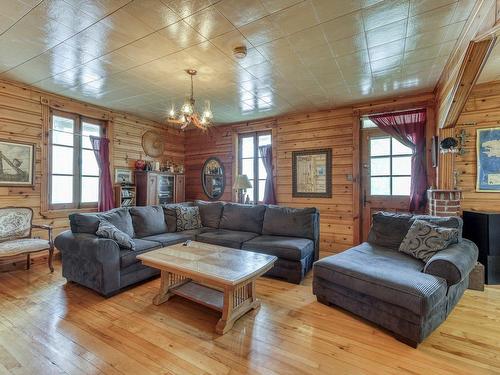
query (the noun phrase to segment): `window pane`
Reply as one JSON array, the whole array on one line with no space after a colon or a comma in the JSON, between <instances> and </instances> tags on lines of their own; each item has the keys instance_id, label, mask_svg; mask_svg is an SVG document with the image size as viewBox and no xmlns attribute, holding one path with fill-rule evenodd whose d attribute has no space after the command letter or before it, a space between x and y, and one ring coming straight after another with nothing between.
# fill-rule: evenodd
<instances>
[{"instance_id":1,"label":"window pane","mask_svg":"<svg viewBox=\"0 0 500 375\"><path fill-rule=\"evenodd\" d=\"M391 178L389 177L372 177L371 180L371 195L390 195L390 182Z\"/></svg>"},{"instance_id":2,"label":"window pane","mask_svg":"<svg viewBox=\"0 0 500 375\"><path fill-rule=\"evenodd\" d=\"M362 128L366 129L367 128L376 128L377 126L374 122L367 118L364 118L361 120L362 124Z\"/></svg>"},{"instance_id":3,"label":"window pane","mask_svg":"<svg viewBox=\"0 0 500 375\"><path fill-rule=\"evenodd\" d=\"M260 135L258 140L258 144L259 146L270 145L271 143L271 134L266 134L268 135Z\"/></svg>"},{"instance_id":4,"label":"window pane","mask_svg":"<svg viewBox=\"0 0 500 375\"><path fill-rule=\"evenodd\" d=\"M251 137L247 137L241 138L242 157L244 158L249 157L254 157L254 140L253 136Z\"/></svg>"},{"instance_id":5,"label":"window pane","mask_svg":"<svg viewBox=\"0 0 500 375\"><path fill-rule=\"evenodd\" d=\"M72 203L73 199L73 176L52 176L51 191L51 204Z\"/></svg>"},{"instance_id":6,"label":"window pane","mask_svg":"<svg viewBox=\"0 0 500 375\"><path fill-rule=\"evenodd\" d=\"M245 174L251 181L254 177L254 159L242 159L242 167L241 174Z\"/></svg>"},{"instance_id":7,"label":"window pane","mask_svg":"<svg viewBox=\"0 0 500 375\"><path fill-rule=\"evenodd\" d=\"M412 154L412 149L404 145L396 139L392 138L392 151L393 155Z\"/></svg>"},{"instance_id":8,"label":"window pane","mask_svg":"<svg viewBox=\"0 0 500 375\"><path fill-rule=\"evenodd\" d=\"M81 174L84 175L99 176L99 170L97 162L95 156L94 152L91 150L82 150L82 169Z\"/></svg>"},{"instance_id":9,"label":"window pane","mask_svg":"<svg viewBox=\"0 0 500 375\"><path fill-rule=\"evenodd\" d=\"M395 175L411 175L411 156L406 156L408 157L393 157L393 170L392 174Z\"/></svg>"},{"instance_id":10,"label":"window pane","mask_svg":"<svg viewBox=\"0 0 500 375\"><path fill-rule=\"evenodd\" d=\"M392 183L393 195L409 195L410 193L410 182L411 178L409 177L394 177Z\"/></svg>"},{"instance_id":11,"label":"window pane","mask_svg":"<svg viewBox=\"0 0 500 375\"><path fill-rule=\"evenodd\" d=\"M370 155L373 156L381 156L390 155L390 137L386 137L388 138L371 138L370 141Z\"/></svg>"},{"instance_id":12,"label":"window pane","mask_svg":"<svg viewBox=\"0 0 500 375\"><path fill-rule=\"evenodd\" d=\"M372 158L371 160L370 173L372 176L383 175L390 175L390 159L389 157L385 157L383 158Z\"/></svg>"},{"instance_id":13,"label":"window pane","mask_svg":"<svg viewBox=\"0 0 500 375\"><path fill-rule=\"evenodd\" d=\"M94 136L99 137L100 135L100 126L98 125L83 122L82 125L82 147L91 149L92 147L89 136L91 135Z\"/></svg>"},{"instance_id":14,"label":"window pane","mask_svg":"<svg viewBox=\"0 0 500 375\"><path fill-rule=\"evenodd\" d=\"M98 201L99 181L99 177L82 177L81 190L81 203L87 203L96 202Z\"/></svg>"},{"instance_id":15,"label":"window pane","mask_svg":"<svg viewBox=\"0 0 500 375\"><path fill-rule=\"evenodd\" d=\"M264 199L265 190L265 186L266 180L259 180L258 182L259 186L258 197L259 202L262 202Z\"/></svg>"},{"instance_id":16,"label":"window pane","mask_svg":"<svg viewBox=\"0 0 500 375\"><path fill-rule=\"evenodd\" d=\"M262 158L259 158L258 161L258 178L261 179L266 179L267 177L267 173L263 163Z\"/></svg>"},{"instance_id":17,"label":"window pane","mask_svg":"<svg viewBox=\"0 0 500 375\"><path fill-rule=\"evenodd\" d=\"M61 117L53 116L53 126L52 139L52 143L56 144L60 144L64 145L73 146L74 139L73 135L74 129L74 122L72 119L68 119Z\"/></svg>"},{"instance_id":18,"label":"window pane","mask_svg":"<svg viewBox=\"0 0 500 375\"><path fill-rule=\"evenodd\" d=\"M52 174L73 174L73 148L71 147L56 146L52 146Z\"/></svg>"}]
</instances>

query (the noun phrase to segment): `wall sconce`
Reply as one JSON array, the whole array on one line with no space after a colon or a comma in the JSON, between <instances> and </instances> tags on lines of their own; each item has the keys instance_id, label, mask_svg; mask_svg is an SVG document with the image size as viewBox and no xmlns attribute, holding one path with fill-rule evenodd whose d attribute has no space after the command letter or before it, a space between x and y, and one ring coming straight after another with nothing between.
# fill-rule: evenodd
<instances>
[{"instance_id":1,"label":"wall sconce","mask_svg":"<svg viewBox=\"0 0 500 375\"><path fill-rule=\"evenodd\" d=\"M464 129L455 137L457 138L452 137L448 137L444 139L440 142L440 151L442 154L451 153L455 153L460 155L464 155L466 153L465 146L468 136Z\"/></svg>"}]
</instances>

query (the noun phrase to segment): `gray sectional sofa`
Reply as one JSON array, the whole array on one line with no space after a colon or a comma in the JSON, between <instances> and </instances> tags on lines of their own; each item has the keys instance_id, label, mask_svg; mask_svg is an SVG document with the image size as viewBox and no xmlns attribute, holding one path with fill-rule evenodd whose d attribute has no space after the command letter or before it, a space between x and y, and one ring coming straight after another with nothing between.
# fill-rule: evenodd
<instances>
[{"instance_id":1,"label":"gray sectional sofa","mask_svg":"<svg viewBox=\"0 0 500 375\"><path fill-rule=\"evenodd\" d=\"M293 283L300 283L319 255L319 212L314 208L299 209L264 205L251 206L232 203L196 201L179 204L186 206L194 205L199 207L203 227L195 230L177 231L175 205L150 206L115 209L105 213L93 214L73 214L69 216L71 229L60 234L54 241L62 256L62 273L67 280L81 284L106 296L112 295L124 288L157 275L158 271L143 265L136 259L136 255L162 247L191 240L274 255L279 258L267 275L282 278ZM95 235L101 216L132 237L136 250L128 250L121 248L114 240L102 238Z\"/></svg>"},{"instance_id":2,"label":"gray sectional sofa","mask_svg":"<svg viewBox=\"0 0 500 375\"><path fill-rule=\"evenodd\" d=\"M461 238L462 220L458 217L440 218L428 216L416 216L400 214L378 213L373 216L373 224L367 242L336 255L324 258L315 263L313 269L313 291L319 302L330 305L336 305L379 325L393 332L398 339L414 347L423 340L446 319L467 288L469 275L477 260L478 250L473 242ZM425 263L397 250L415 219L430 221L440 226L458 228L460 235L459 242L437 253Z\"/></svg>"}]
</instances>

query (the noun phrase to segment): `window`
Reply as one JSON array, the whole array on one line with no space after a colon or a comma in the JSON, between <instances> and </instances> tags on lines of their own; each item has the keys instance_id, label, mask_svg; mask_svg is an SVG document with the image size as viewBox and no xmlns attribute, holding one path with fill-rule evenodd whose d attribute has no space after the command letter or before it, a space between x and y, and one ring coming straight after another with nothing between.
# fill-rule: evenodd
<instances>
[{"instance_id":1,"label":"window","mask_svg":"<svg viewBox=\"0 0 500 375\"><path fill-rule=\"evenodd\" d=\"M401 196L410 195L411 171L411 164L412 150L395 139L389 136L384 137L371 137L369 144L370 168L370 195L389 196Z\"/></svg>"},{"instance_id":2,"label":"window","mask_svg":"<svg viewBox=\"0 0 500 375\"><path fill-rule=\"evenodd\" d=\"M51 209L97 207L99 180L99 169L90 140L90 136L101 136L104 131L104 125L102 121L86 118L78 115L53 111L51 118L51 129L49 159L49 205Z\"/></svg>"},{"instance_id":3,"label":"window","mask_svg":"<svg viewBox=\"0 0 500 375\"><path fill-rule=\"evenodd\" d=\"M247 189L246 193L249 197L251 203L258 202L262 202L264 198L265 186L265 182L267 178L267 174L259 154L258 147L271 144L271 134L270 130L265 132L249 133L240 135L239 140L239 159L238 168L239 174L246 174L252 185L252 189Z\"/></svg>"}]
</instances>

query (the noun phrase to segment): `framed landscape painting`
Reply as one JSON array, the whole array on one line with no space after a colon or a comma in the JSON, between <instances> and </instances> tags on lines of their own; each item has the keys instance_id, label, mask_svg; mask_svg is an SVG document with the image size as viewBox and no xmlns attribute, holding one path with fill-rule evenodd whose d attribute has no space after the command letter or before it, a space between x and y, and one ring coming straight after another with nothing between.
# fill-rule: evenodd
<instances>
[{"instance_id":1,"label":"framed landscape painting","mask_svg":"<svg viewBox=\"0 0 500 375\"><path fill-rule=\"evenodd\" d=\"M35 145L33 144L13 142L5 140L0 140L0 186L34 186L34 163Z\"/></svg>"},{"instance_id":2,"label":"framed landscape painting","mask_svg":"<svg viewBox=\"0 0 500 375\"><path fill-rule=\"evenodd\" d=\"M477 175L476 190L480 192L500 192L500 128L485 128L483 129L477 129Z\"/></svg>"},{"instance_id":3,"label":"framed landscape painting","mask_svg":"<svg viewBox=\"0 0 500 375\"><path fill-rule=\"evenodd\" d=\"M330 198L332 194L332 179L331 175L332 167L332 149L321 149L317 150L296 151L292 153L292 197L307 197Z\"/></svg>"}]
</instances>

